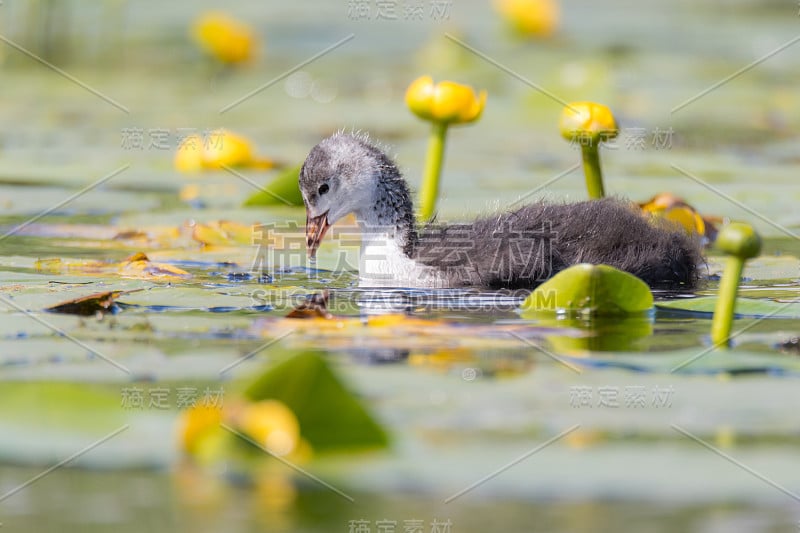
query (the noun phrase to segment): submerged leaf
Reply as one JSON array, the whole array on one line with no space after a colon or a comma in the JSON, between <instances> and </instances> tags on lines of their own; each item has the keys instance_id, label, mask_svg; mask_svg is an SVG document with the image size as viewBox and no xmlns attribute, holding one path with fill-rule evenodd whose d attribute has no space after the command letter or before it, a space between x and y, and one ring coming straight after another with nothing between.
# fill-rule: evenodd
<instances>
[{"instance_id":1,"label":"submerged leaf","mask_svg":"<svg viewBox=\"0 0 800 533\"><path fill-rule=\"evenodd\" d=\"M615 315L646 312L653 307L653 298L648 285L635 276L607 265L578 264L566 269L556 275L533 291L522 304L523 315L531 313L548 312L569 312L581 315Z\"/></svg>"},{"instance_id":2,"label":"submerged leaf","mask_svg":"<svg viewBox=\"0 0 800 533\"><path fill-rule=\"evenodd\" d=\"M46 259L37 259L34 263L34 268L36 272L61 273L64 268L64 262L59 258L48 258Z\"/></svg>"},{"instance_id":3,"label":"submerged leaf","mask_svg":"<svg viewBox=\"0 0 800 533\"><path fill-rule=\"evenodd\" d=\"M272 181L264 187L246 199L243 205L248 206L284 205L291 206L303 206L304 202L299 187L299 175L302 165L299 165L285 170Z\"/></svg>"},{"instance_id":4,"label":"submerged leaf","mask_svg":"<svg viewBox=\"0 0 800 533\"><path fill-rule=\"evenodd\" d=\"M204 223L197 223L194 227L192 234L193 239L202 243L207 246L222 246L236 244L251 244L253 240L253 226L230 221L221 220Z\"/></svg>"},{"instance_id":5,"label":"submerged leaf","mask_svg":"<svg viewBox=\"0 0 800 533\"><path fill-rule=\"evenodd\" d=\"M384 447L388 445L388 438L384 430L372 417L357 398L346 386L318 353L310 351L295 356L270 369L258 378L244 393L251 402L272 399L282 402L293 412L299 421L301 434L315 451L336 451L354 449Z\"/></svg>"}]
</instances>

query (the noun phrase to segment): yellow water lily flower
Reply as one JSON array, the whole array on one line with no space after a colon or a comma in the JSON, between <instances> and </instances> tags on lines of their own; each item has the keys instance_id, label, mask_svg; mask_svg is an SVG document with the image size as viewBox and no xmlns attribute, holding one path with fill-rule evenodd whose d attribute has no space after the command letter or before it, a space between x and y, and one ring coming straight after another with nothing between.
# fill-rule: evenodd
<instances>
[{"instance_id":1,"label":"yellow water lily flower","mask_svg":"<svg viewBox=\"0 0 800 533\"><path fill-rule=\"evenodd\" d=\"M610 108L602 104L585 101L583 102L572 102L565 107L560 118L559 127L563 137L571 141L578 141L583 146L585 142L594 147L600 142L615 138L618 134L618 126Z\"/></svg>"},{"instance_id":2,"label":"yellow water lily flower","mask_svg":"<svg viewBox=\"0 0 800 533\"><path fill-rule=\"evenodd\" d=\"M217 130L210 135L206 141L203 150L203 167L215 169L225 166L239 166L243 167L248 166L254 161L254 151L252 143L247 139L242 136L233 133L227 130Z\"/></svg>"},{"instance_id":3,"label":"yellow water lily flower","mask_svg":"<svg viewBox=\"0 0 800 533\"><path fill-rule=\"evenodd\" d=\"M420 196L420 207L419 218L423 221L428 221L433 217L435 210L447 131L451 124L464 124L476 121L481 115L485 106L487 94L483 89L477 95L471 87L446 80L435 85L431 76L424 75L413 81L406 91L405 100L410 110L419 117L432 123L432 130L430 135Z\"/></svg>"},{"instance_id":4,"label":"yellow water lily flower","mask_svg":"<svg viewBox=\"0 0 800 533\"><path fill-rule=\"evenodd\" d=\"M298 420L292 411L284 404L275 400L265 400L245 405L235 419L236 425L256 442L277 456L284 456L293 452L297 447L300 440L300 428Z\"/></svg>"},{"instance_id":5,"label":"yellow water lily flower","mask_svg":"<svg viewBox=\"0 0 800 533\"><path fill-rule=\"evenodd\" d=\"M224 13L215 11L206 13L200 16L193 27L193 35L200 47L208 54L224 64L236 64L245 62L253 58L256 41L254 33L248 25L235 19Z\"/></svg>"},{"instance_id":6,"label":"yellow water lily flower","mask_svg":"<svg viewBox=\"0 0 800 533\"><path fill-rule=\"evenodd\" d=\"M205 437L214 432L219 430L222 419L222 413L221 409L213 408L209 408L205 406L195 405L181 413L178 433L178 437L181 449L190 454L196 454L199 450Z\"/></svg>"},{"instance_id":7,"label":"yellow water lily flower","mask_svg":"<svg viewBox=\"0 0 800 533\"><path fill-rule=\"evenodd\" d=\"M449 124L469 123L478 119L481 115L487 99L487 91L481 90L477 95L472 87L449 81L443 81L435 84L430 76L425 75L420 77L412 82L407 89L405 98L407 104L411 111L421 118L431 121Z\"/></svg>"},{"instance_id":8,"label":"yellow water lily flower","mask_svg":"<svg viewBox=\"0 0 800 533\"><path fill-rule=\"evenodd\" d=\"M559 5L556 0L495 0L494 4L496 9L512 28L516 32L524 36L539 37L546 37L552 35L558 26L560 15Z\"/></svg>"},{"instance_id":9,"label":"yellow water lily flower","mask_svg":"<svg viewBox=\"0 0 800 533\"><path fill-rule=\"evenodd\" d=\"M190 135L184 138L178 146L178 150L175 154L174 164L177 171L188 173L203 171L203 138L198 135Z\"/></svg>"},{"instance_id":10,"label":"yellow water lily flower","mask_svg":"<svg viewBox=\"0 0 800 533\"><path fill-rule=\"evenodd\" d=\"M618 129L616 121L611 111L607 106L597 103L584 101L571 103L565 106L559 121L559 128L562 136L569 141L579 144L582 152L583 166L589 198L598 199L604 197L604 186L599 157L599 143L613 138L618 135Z\"/></svg>"},{"instance_id":11,"label":"yellow water lily flower","mask_svg":"<svg viewBox=\"0 0 800 533\"><path fill-rule=\"evenodd\" d=\"M228 130L220 129L212 132L205 137L196 134L187 136L179 146L174 159L174 166L179 172L190 173L196 172L206 169L219 169L225 167L245 167L270 168L274 166L274 162L267 158L260 158L255 156L252 143L247 139Z\"/></svg>"},{"instance_id":12,"label":"yellow water lily flower","mask_svg":"<svg viewBox=\"0 0 800 533\"><path fill-rule=\"evenodd\" d=\"M198 135L190 135L183 139L177 149L174 159L174 165L176 170L186 173L192 173L201 171L204 167L203 162L203 139Z\"/></svg>"}]
</instances>

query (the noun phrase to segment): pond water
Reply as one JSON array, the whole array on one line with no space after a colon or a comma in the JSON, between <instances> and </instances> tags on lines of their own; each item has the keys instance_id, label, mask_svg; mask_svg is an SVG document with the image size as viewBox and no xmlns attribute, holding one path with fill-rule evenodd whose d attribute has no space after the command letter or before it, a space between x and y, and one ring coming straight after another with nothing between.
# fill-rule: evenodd
<instances>
[{"instance_id":1,"label":"pond water","mask_svg":"<svg viewBox=\"0 0 800 533\"><path fill-rule=\"evenodd\" d=\"M263 38L262 54L250 68L225 73L201 61L186 28L212 2L168 5L151 1L106 3L100 11L78 2L64 2L63 41L52 59L81 85L38 63L9 45L0 49L4 95L0 107L0 363L0 524L7 530L349 531L388 520L400 531L421 519L424 530L456 531L796 531L800 518L800 381L798 300L800 263L797 172L798 75L797 5L768 1L715 4L639 2L563 3L561 29L550 41L521 42L508 36L489 3L450 1L447 20L355 20L351 2L236 2L229 12L252 23ZM586 197L577 151L557 135L556 122L562 106L531 86L538 85L568 101L587 99L608 103L629 136L645 132L644 145L623 140L602 154L609 193L642 201L665 189L685 197L702 213L751 222L766 239L761 256L747 264L734 349L710 350L710 313L659 308L645 321L603 325L600 334L589 338L584 324L522 319L514 296L476 291L360 290L353 270L354 248L334 238L324 242L314 269L296 252L294 268L262 277L252 266L273 257L257 238L205 247L191 236L203 225L224 219L248 227L303 228L302 208L241 208L242 201L275 173L253 170L185 176L171 168L175 145L180 136L226 126L253 139L259 153L293 165L322 137L340 128L364 130L389 147L413 185L418 186L428 127L410 115L402 100L406 84L425 72L487 88L490 101L479 123L451 130L442 187L441 218L456 221L502 209L520 198L574 201ZM389 452L316 457L303 467L335 490L279 464L257 484L237 470L199 468L180 455L175 427L182 410L177 391L221 390L228 399L274 361L307 349L320 350L393 437ZM354 318L401 312L426 321L424 327L330 329L296 325L283 317L305 295L328 288L334 313ZM36 28L49 3L1 5L0 35L36 51ZM119 297L120 312L102 320L44 313L47 306L106 290L140 290ZM121 272L120 261L136 252L192 276L156 278ZM721 261L711 252L704 284L693 294L655 294L660 303L716 294ZM132 388L169 390L169 406L133 409L124 404ZM272 80L353 33L355 37L286 78ZM761 57L763 61L683 106L673 110ZM491 58L489 62L446 38L447 32ZM139 149L129 145L131 130L141 130L146 143ZM167 148L148 145L155 132L167 132ZM61 467L48 470L111 434L109 438ZM258 88L258 92L224 113L219 111Z\"/></svg>"}]
</instances>

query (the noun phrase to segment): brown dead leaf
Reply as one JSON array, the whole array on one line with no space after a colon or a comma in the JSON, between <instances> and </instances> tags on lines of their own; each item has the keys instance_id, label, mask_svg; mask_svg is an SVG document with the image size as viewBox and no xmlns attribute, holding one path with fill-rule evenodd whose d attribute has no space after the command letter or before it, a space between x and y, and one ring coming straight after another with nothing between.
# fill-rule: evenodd
<instances>
[{"instance_id":1,"label":"brown dead leaf","mask_svg":"<svg viewBox=\"0 0 800 533\"><path fill-rule=\"evenodd\" d=\"M84 316L104 315L108 313L114 313L117 309L115 299L122 294L136 291L106 291L71 300L46 308L45 311L56 313L69 314Z\"/></svg>"},{"instance_id":2,"label":"brown dead leaf","mask_svg":"<svg viewBox=\"0 0 800 533\"><path fill-rule=\"evenodd\" d=\"M127 257L122 261L124 262L146 261L150 261L150 260L146 254L142 252L137 252Z\"/></svg>"},{"instance_id":3,"label":"brown dead leaf","mask_svg":"<svg viewBox=\"0 0 800 533\"><path fill-rule=\"evenodd\" d=\"M287 315L287 318L297 318L302 319L317 318L331 319L335 317L328 311L327 306L329 295L327 290L320 293L314 293L304 302L300 304Z\"/></svg>"},{"instance_id":4,"label":"brown dead leaf","mask_svg":"<svg viewBox=\"0 0 800 533\"><path fill-rule=\"evenodd\" d=\"M114 235L113 240L143 240L148 238L148 234L146 232L137 230L125 230L121 231Z\"/></svg>"}]
</instances>

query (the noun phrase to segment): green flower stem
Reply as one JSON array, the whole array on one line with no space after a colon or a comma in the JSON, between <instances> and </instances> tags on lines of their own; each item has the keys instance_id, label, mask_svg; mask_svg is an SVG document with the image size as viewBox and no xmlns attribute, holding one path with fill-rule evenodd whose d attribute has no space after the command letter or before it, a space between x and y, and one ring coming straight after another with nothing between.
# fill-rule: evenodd
<instances>
[{"instance_id":1,"label":"green flower stem","mask_svg":"<svg viewBox=\"0 0 800 533\"><path fill-rule=\"evenodd\" d=\"M738 288L744 265L744 259L733 256L728 258L721 280L716 304L712 322L711 334L713 345L727 347L729 343L729 339L732 325Z\"/></svg>"},{"instance_id":2,"label":"green flower stem","mask_svg":"<svg viewBox=\"0 0 800 533\"><path fill-rule=\"evenodd\" d=\"M582 146L583 165L588 193L591 199L602 199L605 195L602 174L599 157L599 147L596 142L586 146Z\"/></svg>"},{"instance_id":3,"label":"green flower stem","mask_svg":"<svg viewBox=\"0 0 800 533\"><path fill-rule=\"evenodd\" d=\"M433 122L432 128L429 140L422 185L420 196L420 210L419 217L422 222L427 222L433 217L437 202L441 169L444 157L445 143L448 124L441 122Z\"/></svg>"}]
</instances>

